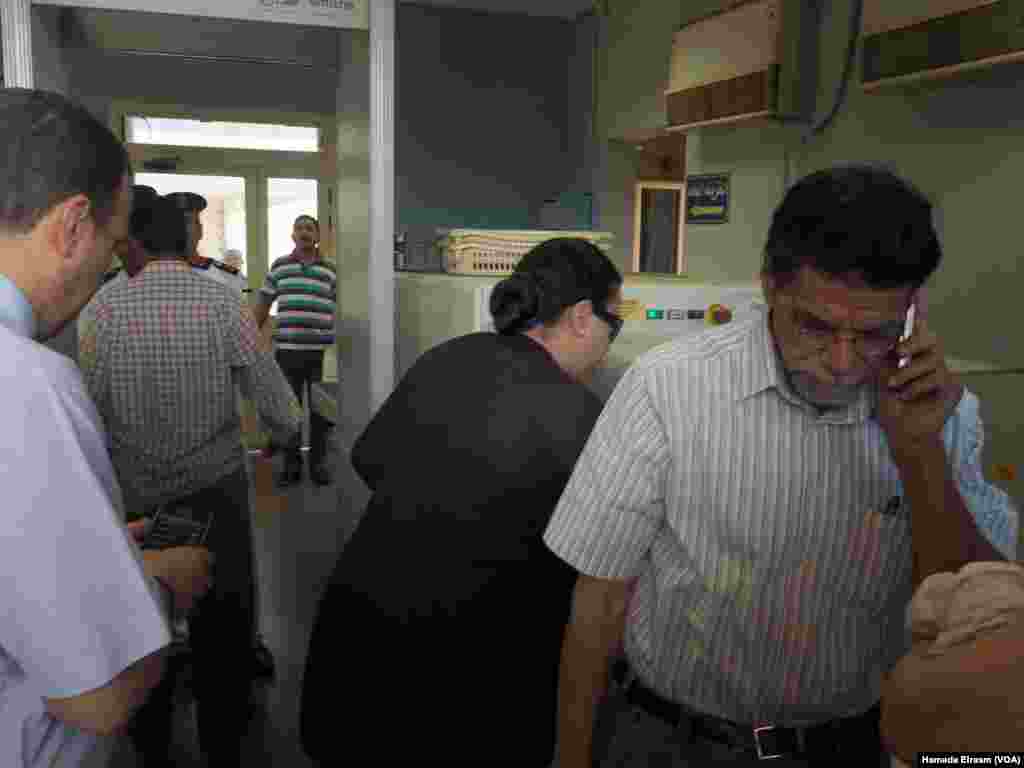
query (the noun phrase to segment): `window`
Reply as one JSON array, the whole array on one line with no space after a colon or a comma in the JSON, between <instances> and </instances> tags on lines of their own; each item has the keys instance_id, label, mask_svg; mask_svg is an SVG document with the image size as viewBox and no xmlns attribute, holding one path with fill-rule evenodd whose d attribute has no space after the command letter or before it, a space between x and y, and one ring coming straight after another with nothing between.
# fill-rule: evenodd
<instances>
[{"instance_id":1,"label":"window","mask_svg":"<svg viewBox=\"0 0 1024 768\"><path fill-rule=\"evenodd\" d=\"M151 117L132 115L125 117L125 138L128 143L279 151L318 152L320 147L320 130L316 127L234 122L206 121L191 119Z\"/></svg>"}]
</instances>

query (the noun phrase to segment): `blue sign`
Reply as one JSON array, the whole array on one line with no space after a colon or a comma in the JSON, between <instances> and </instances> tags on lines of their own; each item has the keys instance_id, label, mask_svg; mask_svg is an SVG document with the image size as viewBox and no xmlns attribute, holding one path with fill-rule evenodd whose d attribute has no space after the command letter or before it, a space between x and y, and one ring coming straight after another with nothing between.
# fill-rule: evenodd
<instances>
[{"instance_id":1,"label":"blue sign","mask_svg":"<svg viewBox=\"0 0 1024 768\"><path fill-rule=\"evenodd\" d=\"M728 221L730 194L730 178L728 174L688 175L686 183L686 222L695 224L704 223L724 223Z\"/></svg>"}]
</instances>

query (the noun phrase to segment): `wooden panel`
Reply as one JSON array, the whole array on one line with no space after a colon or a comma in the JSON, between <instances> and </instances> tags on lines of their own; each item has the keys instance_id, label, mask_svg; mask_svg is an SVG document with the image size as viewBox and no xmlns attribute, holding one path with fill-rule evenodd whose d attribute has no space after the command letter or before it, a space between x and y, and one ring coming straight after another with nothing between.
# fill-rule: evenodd
<instances>
[{"instance_id":1,"label":"wooden panel","mask_svg":"<svg viewBox=\"0 0 1024 768\"><path fill-rule=\"evenodd\" d=\"M675 127L703 123L748 115L764 114L774 109L774 78L771 71L763 71L681 92L672 93L667 96L667 113L669 126Z\"/></svg>"},{"instance_id":2,"label":"wooden panel","mask_svg":"<svg viewBox=\"0 0 1024 768\"><path fill-rule=\"evenodd\" d=\"M780 27L780 15L777 0L758 0L683 27L675 35L672 50L668 94L726 80L730 80L766 70L777 61L778 39Z\"/></svg>"},{"instance_id":3,"label":"wooden panel","mask_svg":"<svg viewBox=\"0 0 1024 768\"><path fill-rule=\"evenodd\" d=\"M1022 0L1002 0L955 14L867 37L864 42L863 65L863 81L869 83L950 68L962 68L966 64L1010 56L1024 49L1024 26L1017 23L1024 6Z\"/></svg>"},{"instance_id":4,"label":"wooden panel","mask_svg":"<svg viewBox=\"0 0 1024 768\"><path fill-rule=\"evenodd\" d=\"M884 32L916 25L929 20L983 6L995 4L999 0L863 0L862 30L866 37Z\"/></svg>"},{"instance_id":5,"label":"wooden panel","mask_svg":"<svg viewBox=\"0 0 1024 768\"><path fill-rule=\"evenodd\" d=\"M963 73L984 69L1000 64L1017 63L1024 62L1024 51L1019 51L1014 53L953 66L929 70L867 83L863 85L863 91L871 91L890 86L914 82L943 79L957 76Z\"/></svg>"},{"instance_id":6,"label":"wooden panel","mask_svg":"<svg viewBox=\"0 0 1024 768\"><path fill-rule=\"evenodd\" d=\"M650 180L685 181L685 134L670 134L657 137L643 143L637 159L637 169L636 178L640 180Z\"/></svg>"}]
</instances>

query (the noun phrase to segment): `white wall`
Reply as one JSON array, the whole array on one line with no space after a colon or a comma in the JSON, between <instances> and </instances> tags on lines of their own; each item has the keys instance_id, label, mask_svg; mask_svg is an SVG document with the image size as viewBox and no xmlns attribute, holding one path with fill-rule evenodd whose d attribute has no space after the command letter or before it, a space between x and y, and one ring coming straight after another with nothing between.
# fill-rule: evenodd
<instances>
[{"instance_id":1,"label":"white wall","mask_svg":"<svg viewBox=\"0 0 1024 768\"><path fill-rule=\"evenodd\" d=\"M67 12L60 7L48 6L31 6L34 88L51 91L70 96L71 92L68 65L62 43L64 28L67 18ZM77 323L69 323L59 335L47 342L47 346L77 361L78 346Z\"/></svg>"},{"instance_id":2,"label":"white wall","mask_svg":"<svg viewBox=\"0 0 1024 768\"><path fill-rule=\"evenodd\" d=\"M33 5L31 9L32 25L33 69L36 88L69 95L70 81L67 62L64 55L63 42L64 31L68 16L67 10L56 6L39 6Z\"/></svg>"}]
</instances>

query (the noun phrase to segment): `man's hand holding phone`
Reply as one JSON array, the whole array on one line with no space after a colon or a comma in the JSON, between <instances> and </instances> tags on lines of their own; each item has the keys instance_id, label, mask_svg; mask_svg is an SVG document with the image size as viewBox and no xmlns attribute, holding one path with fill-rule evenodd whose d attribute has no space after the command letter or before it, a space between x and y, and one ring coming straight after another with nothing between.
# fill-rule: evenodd
<instances>
[{"instance_id":1,"label":"man's hand holding phone","mask_svg":"<svg viewBox=\"0 0 1024 768\"><path fill-rule=\"evenodd\" d=\"M958 404L963 392L963 386L948 369L940 342L928 325L921 306L912 305L908 317L908 334L897 346L881 369L878 383L879 391L879 419L894 453L910 451L919 443L938 438L945 423Z\"/></svg>"}]
</instances>

